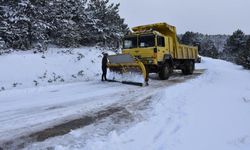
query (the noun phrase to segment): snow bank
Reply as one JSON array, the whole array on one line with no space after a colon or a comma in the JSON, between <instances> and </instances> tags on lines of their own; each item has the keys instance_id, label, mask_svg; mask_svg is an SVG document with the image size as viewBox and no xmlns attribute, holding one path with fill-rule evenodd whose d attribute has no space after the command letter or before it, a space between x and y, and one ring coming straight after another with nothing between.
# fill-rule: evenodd
<instances>
[{"instance_id":1,"label":"snow bank","mask_svg":"<svg viewBox=\"0 0 250 150\"><path fill-rule=\"evenodd\" d=\"M34 54L32 51L24 52L16 52L0 56L0 71L1 69L0 78L0 91L9 89L18 88L24 88L38 86L42 86L54 84L58 84L66 82L86 81L93 80L100 80L102 51L98 48L88 47L74 49L50 48L47 52L43 53L38 53Z\"/></svg>"}]
</instances>

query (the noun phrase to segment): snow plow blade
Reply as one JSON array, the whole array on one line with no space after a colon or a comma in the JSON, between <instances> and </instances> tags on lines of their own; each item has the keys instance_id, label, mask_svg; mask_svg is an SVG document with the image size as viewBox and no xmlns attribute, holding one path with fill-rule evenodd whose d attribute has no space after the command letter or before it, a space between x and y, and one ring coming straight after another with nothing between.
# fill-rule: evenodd
<instances>
[{"instance_id":1,"label":"snow plow blade","mask_svg":"<svg viewBox=\"0 0 250 150\"><path fill-rule=\"evenodd\" d=\"M136 58L128 54L119 54L117 55L112 55L108 56L108 58L109 62L107 66L109 70L108 77L109 81L114 82L120 82L124 84L129 84L134 85L141 86L145 85L146 81L146 70L144 64Z\"/></svg>"},{"instance_id":2,"label":"snow plow blade","mask_svg":"<svg viewBox=\"0 0 250 150\"><path fill-rule=\"evenodd\" d=\"M123 81L109 80L106 81L111 82L118 82L124 84L132 85L139 86L144 86L144 84L139 82Z\"/></svg>"}]
</instances>

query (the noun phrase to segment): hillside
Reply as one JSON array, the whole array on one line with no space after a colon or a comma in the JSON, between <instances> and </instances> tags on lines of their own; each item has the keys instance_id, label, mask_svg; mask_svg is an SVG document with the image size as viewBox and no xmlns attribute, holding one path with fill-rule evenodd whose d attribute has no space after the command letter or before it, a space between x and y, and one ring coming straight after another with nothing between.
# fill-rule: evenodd
<instances>
[{"instance_id":1,"label":"hillside","mask_svg":"<svg viewBox=\"0 0 250 150\"><path fill-rule=\"evenodd\" d=\"M33 53L33 51L21 52L23 51L15 52L8 54L0 55L0 67L2 70L0 76L0 85L1 91L5 90L21 88L29 88L37 86L43 86L57 84L62 84L75 82L88 81L99 80L101 71L101 64L102 52L105 50L100 50L100 48L88 47L83 47L81 48L70 49L68 48L51 48L47 51L43 53Z\"/></svg>"}]
</instances>

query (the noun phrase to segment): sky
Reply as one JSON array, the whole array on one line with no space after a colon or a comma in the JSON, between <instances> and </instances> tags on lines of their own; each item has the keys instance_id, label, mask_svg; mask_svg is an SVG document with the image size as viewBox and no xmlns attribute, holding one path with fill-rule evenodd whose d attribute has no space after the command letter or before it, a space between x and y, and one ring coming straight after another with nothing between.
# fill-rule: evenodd
<instances>
[{"instance_id":1,"label":"sky","mask_svg":"<svg viewBox=\"0 0 250 150\"><path fill-rule=\"evenodd\" d=\"M167 22L168 24L176 26L178 33L184 33L187 31L191 31L198 32L206 34L232 34L235 30L240 29L246 34L250 34L250 0L109 0L115 3L120 3L120 12L121 17L125 18L125 22L131 27L139 25L155 23L160 22Z\"/></svg>"}]
</instances>

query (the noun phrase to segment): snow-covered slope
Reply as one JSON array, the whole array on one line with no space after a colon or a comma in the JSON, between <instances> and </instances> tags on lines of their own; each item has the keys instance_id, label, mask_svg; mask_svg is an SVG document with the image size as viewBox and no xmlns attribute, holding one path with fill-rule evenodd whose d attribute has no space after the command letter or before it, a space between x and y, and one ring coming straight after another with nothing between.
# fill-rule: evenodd
<instances>
[{"instance_id":1,"label":"snow-covered slope","mask_svg":"<svg viewBox=\"0 0 250 150\"><path fill-rule=\"evenodd\" d=\"M144 115L148 118L140 121L135 124L127 123L123 123L123 128L115 128L117 124L108 122L107 124L101 123L74 131L61 137L53 138L41 143L35 143L27 149L45 148L49 146L58 149L66 149L107 150L125 150L129 149L142 150L166 150L164 149L174 150L250 150L250 72L245 70L238 66L224 61L207 58L203 58L203 63L198 67L207 69L203 75L195 79L161 90L156 94L150 98L151 107L144 111ZM108 134L103 134L103 130L108 130ZM132 114L136 114L137 110L133 110ZM92 131L95 134L87 134Z\"/></svg>"},{"instance_id":2,"label":"snow-covered slope","mask_svg":"<svg viewBox=\"0 0 250 150\"><path fill-rule=\"evenodd\" d=\"M86 81L100 79L101 66L100 65L102 54L101 56L102 50L91 47L83 47L74 49L50 48L47 52L43 53L38 53L34 54L32 51L24 52L15 52L10 54L0 55L0 71L1 69L0 78L0 91L16 88L25 88L37 86L43 86L47 85L73 82L80 81Z\"/></svg>"}]
</instances>

